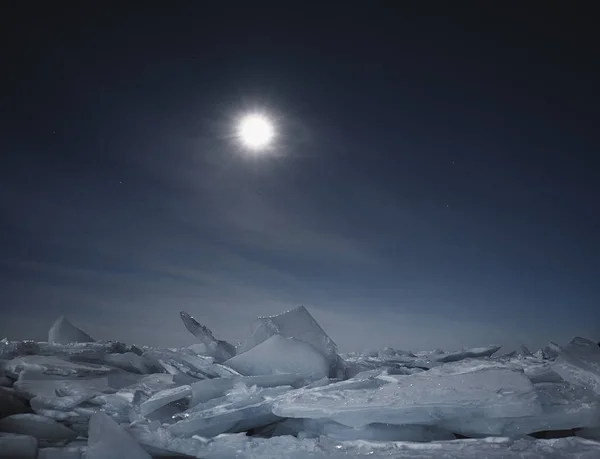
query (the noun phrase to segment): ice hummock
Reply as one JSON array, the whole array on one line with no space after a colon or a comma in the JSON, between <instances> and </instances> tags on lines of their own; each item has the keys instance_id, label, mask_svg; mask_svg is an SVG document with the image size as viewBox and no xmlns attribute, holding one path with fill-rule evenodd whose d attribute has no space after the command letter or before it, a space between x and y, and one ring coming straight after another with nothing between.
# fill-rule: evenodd
<instances>
[{"instance_id":1,"label":"ice hummock","mask_svg":"<svg viewBox=\"0 0 600 459\"><path fill-rule=\"evenodd\" d=\"M339 356L335 345L304 307L280 315L257 320L254 334L239 349L214 338L209 329L182 313L184 323L202 342L182 349L141 348L116 342L77 342L68 337L59 342L0 341L0 456L47 459L93 459L115 457L141 458L182 456L215 459L324 458L456 458L564 458L597 459L600 455L600 399L598 379L599 347L579 337L563 348L553 343L533 353L524 351L495 357L498 345L450 351L406 351L390 348Z\"/></svg>"},{"instance_id":2,"label":"ice hummock","mask_svg":"<svg viewBox=\"0 0 600 459\"><path fill-rule=\"evenodd\" d=\"M48 335L48 342L52 344L67 344L77 342L81 343L86 342L92 342L95 340L86 333L71 323L65 316L60 316L54 323L50 329Z\"/></svg>"}]
</instances>

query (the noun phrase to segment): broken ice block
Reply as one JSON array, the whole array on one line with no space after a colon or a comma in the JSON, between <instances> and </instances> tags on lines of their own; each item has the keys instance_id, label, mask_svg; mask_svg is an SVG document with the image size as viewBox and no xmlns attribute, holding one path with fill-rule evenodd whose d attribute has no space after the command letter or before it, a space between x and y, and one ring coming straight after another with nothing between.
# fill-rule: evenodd
<instances>
[{"instance_id":1,"label":"broken ice block","mask_svg":"<svg viewBox=\"0 0 600 459\"><path fill-rule=\"evenodd\" d=\"M228 367L214 362L213 358L204 356L198 355L188 349L171 350L167 349L151 349L144 352L143 357L161 368L166 372L175 375L182 373L197 379L201 379L219 377L227 377L240 374Z\"/></svg>"},{"instance_id":2,"label":"broken ice block","mask_svg":"<svg viewBox=\"0 0 600 459\"><path fill-rule=\"evenodd\" d=\"M140 405L140 415L145 416L172 402L188 397L192 396L192 391L190 385L184 385L177 387L163 390L155 394Z\"/></svg>"},{"instance_id":3,"label":"broken ice block","mask_svg":"<svg viewBox=\"0 0 600 459\"><path fill-rule=\"evenodd\" d=\"M98 342L70 343L66 344L48 343L38 343L39 349L35 354L40 355L53 356L69 360L96 363L103 363L104 354L120 354L128 352L132 352L138 355L142 353L136 346L114 341L100 341Z\"/></svg>"},{"instance_id":4,"label":"broken ice block","mask_svg":"<svg viewBox=\"0 0 600 459\"><path fill-rule=\"evenodd\" d=\"M16 358L10 361L5 364L5 372L12 377L18 377L21 372L28 371L47 374L47 375L68 376L80 376L103 375L115 370L107 366L72 362L52 356L29 355Z\"/></svg>"},{"instance_id":5,"label":"broken ice block","mask_svg":"<svg viewBox=\"0 0 600 459\"><path fill-rule=\"evenodd\" d=\"M541 415L542 409L533 385L523 373L504 369L487 369L452 375L428 374L424 372L409 376L379 376L379 389L358 386L353 391L343 387L349 382L338 383L339 390L316 389L310 390L298 389L282 396L274 403L273 412L282 417L320 418L331 419L351 427L359 427L373 423L437 425L444 421L447 430L452 430L452 420L466 418L514 418Z\"/></svg>"},{"instance_id":6,"label":"broken ice block","mask_svg":"<svg viewBox=\"0 0 600 459\"><path fill-rule=\"evenodd\" d=\"M76 433L67 427L49 418L35 414L15 414L0 420L0 431L24 435L31 435L39 440L56 441L68 441L73 440L77 437Z\"/></svg>"},{"instance_id":7,"label":"broken ice block","mask_svg":"<svg viewBox=\"0 0 600 459\"><path fill-rule=\"evenodd\" d=\"M51 447L41 448L38 453L37 459L84 459L87 449L87 441L85 445L78 444L78 442L70 443L66 446L60 447Z\"/></svg>"},{"instance_id":8,"label":"broken ice block","mask_svg":"<svg viewBox=\"0 0 600 459\"><path fill-rule=\"evenodd\" d=\"M66 344L76 342L92 342L95 340L86 333L74 325L65 317L61 316L53 324L49 331L48 338L48 342L52 344Z\"/></svg>"},{"instance_id":9,"label":"broken ice block","mask_svg":"<svg viewBox=\"0 0 600 459\"><path fill-rule=\"evenodd\" d=\"M15 414L26 413L31 412L30 408L14 393L4 388L0 388L0 419Z\"/></svg>"},{"instance_id":10,"label":"broken ice block","mask_svg":"<svg viewBox=\"0 0 600 459\"><path fill-rule=\"evenodd\" d=\"M502 347L495 345L489 345L491 346L484 347L465 349L458 351L450 353L440 354L433 355L432 357L435 361L445 363L450 362L454 362L462 360L469 358L476 358L489 357L498 351Z\"/></svg>"},{"instance_id":11,"label":"broken ice block","mask_svg":"<svg viewBox=\"0 0 600 459\"><path fill-rule=\"evenodd\" d=\"M584 386L589 388L600 396L600 347L595 343L584 338L576 337L565 347L564 347L551 368L565 380L573 384Z\"/></svg>"},{"instance_id":12,"label":"broken ice block","mask_svg":"<svg viewBox=\"0 0 600 459\"><path fill-rule=\"evenodd\" d=\"M323 435L335 440L345 441L352 440L381 441L402 441L425 442L444 440L455 440L455 435L448 431L434 426L408 425L397 425L376 423L357 428L352 428L336 422L325 420L303 419L303 430L304 434L308 433L312 436L317 437Z\"/></svg>"},{"instance_id":13,"label":"broken ice block","mask_svg":"<svg viewBox=\"0 0 600 459\"><path fill-rule=\"evenodd\" d=\"M4 434L0 432L0 459L38 459L38 442L35 437L28 435Z\"/></svg>"},{"instance_id":14,"label":"broken ice block","mask_svg":"<svg viewBox=\"0 0 600 459\"><path fill-rule=\"evenodd\" d=\"M534 432L566 430L577 428L600 426L600 398L596 397L594 393L584 388L562 382L560 383L543 383L534 385L543 409L541 416L528 417L517 420L502 434L509 435L516 433L530 433Z\"/></svg>"},{"instance_id":15,"label":"broken ice block","mask_svg":"<svg viewBox=\"0 0 600 459\"><path fill-rule=\"evenodd\" d=\"M124 430L113 420L106 413L98 412L91 417L89 426L88 449L86 455L86 459L113 459L117 458L138 459L151 459L151 457L128 432Z\"/></svg>"},{"instance_id":16,"label":"broken ice block","mask_svg":"<svg viewBox=\"0 0 600 459\"><path fill-rule=\"evenodd\" d=\"M441 426L446 427L450 426L453 432L472 437L492 435L497 436L518 437L544 431L559 431L590 426L600 425L600 401L592 392L576 386L564 382L558 383L546 383L536 384L535 388L543 411L537 415L508 418L472 418L454 419L449 425L442 421Z\"/></svg>"},{"instance_id":17,"label":"broken ice block","mask_svg":"<svg viewBox=\"0 0 600 459\"><path fill-rule=\"evenodd\" d=\"M145 376L140 380L139 385L145 393L150 394L150 395L157 392L177 385L174 381L174 376L170 374L157 373Z\"/></svg>"},{"instance_id":18,"label":"broken ice block","mask_svg":"<svg viewBox=\"0 0 600 459\"><path fill-rule=\"evenodd\" d=\"M287 385L296 385L300 379L296 374L286 373L269 375L259 376L236 376L229 378L223 378L207 379L191 384L192 396L190 403L190 408L200 403L204 403L212 399L223 396L226 392L230 390L237 384L242 383L249 387L255 386L262 387L271 387Z\"/></svg>"},{"instance_id":19,"label":"broken ice block","mask_svg":"<svg viewBox=\"0 0 600 459\"><path fill-rule=\"evenodd\" d=\"M30 404L33 410L37 411L42 410L49 410L68 411L88 400L95 396L94 392L88 391L89 392L80 393L73 395L59 396L37 395L30 400Z\"/></svg>"},{"instance_id":20,"label":"broken ice block","mask_svg":"<svg viewBox=\"0 0 600 459\"><path fill-rule=\"evenodd\" d=\"M217 340L212 334L211 330L197 322L194 318L184 311L180 311L180 316L184 324L189 331L200 340L205 347L206 352L208 352L210 356L215 358L217 362L222 362L236 355L236 351L235 347L226 341L222 340Z\"/></svg>"},{"instance_id":21,"label":"broken ice block","mask_svg":"<svg viewBox=\"0 0 600 459\"><path fill-rule=\"evenodd\" d=\"M557 357L560 353L562 350L559 345L553 342L549 342L547 346L543 348L543 351L545 358L549 359L553 359Z\"/></svg>"},{"instance_id":22,"label":"broken ice block","mask_svg":"<svg viewBox=\"0 0 600 459\"><path fill-rule=\"evenodd\" d=\"M520 346L520 355L523 357L529 357L533 356L532 352L530 350L526 345L522 344Z\"/></svg>"},{"instance_id":23,"label":"broken ice block","mask_svg":"<svg viewBox=\"0 0 600 459\"><path fill-rule=\"evenodd\" d=\"M320 457L344 457L381 459L385 458L404 459L437 459L441 458L456 459L521 459L525 458L530 459L568 459L576 457L580 459L594 459L600 452L600 444L571 437L547 440L495 438L471 439L427 443L348 441L349 442L319 441L319 447L328 452Z\"/></svg>"},{"instance_id":24,"label":"broken ice block","mask_svg":"<svg viewBox=\"0 0 600 459\"><path fill-rule=\"evenodd\" d=\"M19 395L29 399L39 396L55 397L58 392L65 395L70 395L89 394L92 396L110 390L110 388L107 377L90 377L72 378L60 376L50 375L33 371L24 371L20 373L19 378L14 384L14 388Z\"/></svg>"},{"instance_id":25,"label":"broken ice block","mask_svg":"<svg viewBox=\"0 0 600 459\"><path fill-rule=\"evenodd\" d=\"M209 440L198 437L175 437L159 426L139 425L131 428L132 434L143 444L164 451L207 459L235 458L240 459L280 459L284 457L292 459L340 459L344 458L395 459L493 459L573 459L595 459L600 457L600 443L574 437L549 440L494 438L442 441L422 443L395 441L391 442L351 441L336 441L325 437L301 439L291 436L282 436L271 438L250 437L243 434L224 434Z\"/></svg>"},{"instance_id":26,"label":"broken ice block","mask_svg":"<svg viewBox=\"0 0 600 459\"><path fill-rule=\"evenodd\" d=\"M576 432L576 435L580 437L600 442L600 426L596 426L598 427L592 427L580 429L580 430Z\"/></svg>"},{"instance_id":27,"label":"broken ice block","mask_svg":"<svg viewBox=\"0 0 600 459\"><path fill-rule=\"evenodd\" d=\"M294 338L304 342L310 344L325 356L328 360L331 371L331 376L336 378L341 362L338 357L336 345L320 326L303 305L281 314L268 317L261 317L255 320L251 336L238 348L238 354L247 351L263 342L273 335L280 335L286 338Z\"/></svg>"},{"instance_id":28,"label":"broken ice block","mask_svg":"<svg viewBox=\"0 0 600 459\"><path fill-rule=\"evenodd\" d=\"M239 432L269 424L278 419L271 411L271 406L273 398L291 389L290 385L271 388L248 387L243 384L239 383L221 399L216 399L210 406L198 405L176 416L183 419L168 427L169 432L177 436L196 435L204 437L212 437L221 433L231 431Z\"/></svg>"},{"instance_id":29,"label":"broken ice block","mask_svg":"<svg viewBox=\"0 0 600 459\"><path fill-rule=\"evenodd\" d=\"M132 352L107 354L103 357L103 363L110 366L125 370L126 371L139 374L147 374L152 373L156 370L156 366L152 364L149 360Z\"/></svg>"},{"instance_id":30,"label":"broken ice block","mask_svg":"<svg viewBox=\"0 0 600 459\"><path fill-rule=\"evenodd\" d=\"M238 355L225 362L226 365L243 374L249 376L268 375L280 373L293 373L301 377L309 379L319 379L329 375L329 363L324 355L312 346L302 341L292 338L285 338L279 335L274 335L248 351Z\"/></svg>"}]
</instances>

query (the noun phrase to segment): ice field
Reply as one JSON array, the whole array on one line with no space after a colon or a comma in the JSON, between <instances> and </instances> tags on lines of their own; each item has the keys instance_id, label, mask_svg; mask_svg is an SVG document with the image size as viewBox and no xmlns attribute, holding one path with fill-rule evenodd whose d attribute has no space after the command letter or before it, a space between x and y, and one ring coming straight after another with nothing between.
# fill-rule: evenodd
<instances>
[{"instance_id":1,"label":"ice field","mask_svg":"<svg viewBox=\"0 0 600 459\"><path fill-rule=\"evenodd\" d=\"M188 348L170 349L139 347L118 342L97 341L62 317L50 328L47 342L0 341L0 458L78 459L175 457L224 458L466 458L547 458L600 459L600 346L580 337L562 346L552 343L534 353L523 350L498 356L499 345L449 352L415 352L389 348L364 354L338 354L336 345L303 306L279 315L256 319L249 337L237 346L215 338L209 329L184 312L180 313L184 325L199 341Z\"/></svg>"}]
</instances>

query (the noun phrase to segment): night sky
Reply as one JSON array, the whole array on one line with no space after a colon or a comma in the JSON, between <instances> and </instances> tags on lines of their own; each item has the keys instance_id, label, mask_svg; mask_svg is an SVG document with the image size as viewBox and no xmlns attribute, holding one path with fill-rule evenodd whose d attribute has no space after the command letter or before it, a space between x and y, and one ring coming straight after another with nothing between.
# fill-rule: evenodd
<instances>
[{"instance_id":1,"label":"night sky","mask_svg":"<svg viewBox=\"0 0 600 459\"><path fill-rule=\"evenodd\" d=\"M194 343L177 314L184 309L213 330L217 337L235 342L245 337L253 318L304 304L344 351L390 346L407 349L455 348L492 343L538 347L550 340L563 343L577 335L600 340L600 197L599 34L594 15L580 4L516 6L522 2L407 2L323 6L229 2L221 9L213 2L163 2L162 7L105 2L76 8L53 2L41 7L19 2L21 9L2 5L1 24L8 47L2 51L0 197L0 337L46 339L50 324L62 313L97 339L113 339L141 344L176 346ZM257 109L277 121L275 148L264 154L246 154L232 135L238 116Z\"/></svg>"}]
</instances>

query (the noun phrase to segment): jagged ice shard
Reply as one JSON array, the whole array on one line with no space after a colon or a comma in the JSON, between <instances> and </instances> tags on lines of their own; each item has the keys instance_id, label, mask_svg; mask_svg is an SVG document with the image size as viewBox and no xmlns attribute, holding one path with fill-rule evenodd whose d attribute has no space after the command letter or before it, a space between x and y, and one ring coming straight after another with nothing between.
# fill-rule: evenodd
<instances>
[{"instance_id":1,"label":"jagged ice shard","mask_svg":"<svg viewBox=\"0 0 600 459\"><path fill-rule=\"evenodd\" d=\"M207 352L218 361L224 361L236 355L236 351L235 347L226 341L222 340L217 340L212 334L211 330L197 322L194 318L184 311L180 311L180 316L185 326L193 335L197 337L206 348Z\"/></svg>"}]
</instances>

